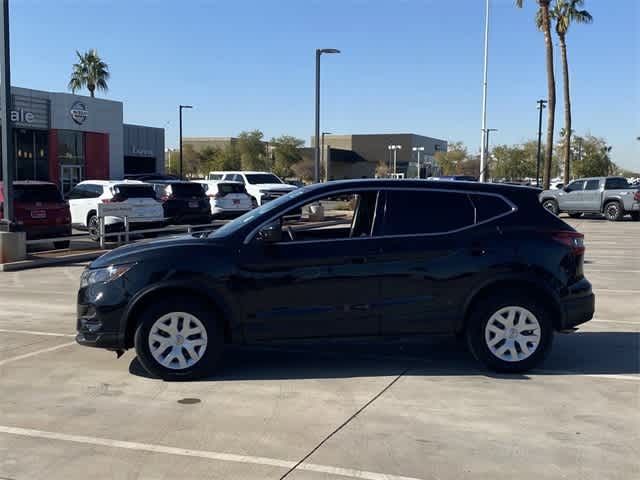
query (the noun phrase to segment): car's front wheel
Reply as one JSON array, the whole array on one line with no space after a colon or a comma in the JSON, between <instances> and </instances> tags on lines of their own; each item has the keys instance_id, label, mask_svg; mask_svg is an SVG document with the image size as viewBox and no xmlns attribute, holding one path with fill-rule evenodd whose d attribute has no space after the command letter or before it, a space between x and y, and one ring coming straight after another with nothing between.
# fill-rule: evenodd
<instances>
[{"instance_id":1,"label":"car's front wheel","mask_svg":"<svg viewBox=\"0 0 640 480\"><path fill-rule=\"evenodd\" d=\"M492 370L503 372L521 372L529 370L539 364L550 350L553 338L553 323L548 310L536 301L517 294L506 293L489 298L475 307L467 326L467 340L469 347L475 358Z\"/></svg>"},{"instance_id":2,"label":"car's front wheel","mask_svg":"<svg viewBox=\"0 0 640 480\"><path fill-rule=\"evenodd\" d=\"M168 380L193 380L210 374L220 358L223 346L223 330L221 321L207 305L196 298L184 297L178 299L172 298L151 304L143 311L135 335L134 342L138 359L144 368L153 376Z\"/></svg>"}]
</instances>

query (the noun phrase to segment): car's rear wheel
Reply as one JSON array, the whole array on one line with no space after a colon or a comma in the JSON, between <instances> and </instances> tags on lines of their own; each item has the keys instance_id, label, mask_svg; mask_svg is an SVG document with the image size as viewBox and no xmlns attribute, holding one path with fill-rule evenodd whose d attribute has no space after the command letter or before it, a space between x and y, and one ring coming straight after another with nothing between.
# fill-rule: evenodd
<instances>
[{"instance_id":1,"label":"car's rear wheel","mask_svg":"<svg viewBox=\"0 0 640 480\"><path fill-rule=\"evenodd\" d=\"M570 218L574 218L575 219L579 218L584 214L581 212L573 212L568 214Z\"/></svg>"},{"instance_id":2,"label":"car's rear wheel","mask_svg":"<svg viewBox=\"0 0 640 480\"><path fill-rule=\"evenodd\" d=\"M210 374L220 358L224 341L222 321L205 303L194 297L181 297L180 299L170 298L149 305L142 313L135 333L134 342L138 359L144 368L153 376L168 380L193 380Z\"/></svg>"},{"instance_id":3,"label":"car's rear wheel","mask_svg":"<svg viewBox=\"0 0 640 480\"><path fill-rule=\"evenodd\" d=\"M97 215L91 214L87 221L87 230L90 238L95 241L99 241L100 237L99 226L99 219Z\"/></svg>"},{"instance_id":4,"label":"car's rear wheel","mask_svg":"<svg viewBox=\"0 0 640 480\"><path fill-rule=\"evenodd\" d=\"M548 199L544 201L543 201L542 205L545 209L549 211L555 215L559 215L559 210L558 203L554 200Z\"/></svg>"},{"instance_id":5,"label":"car's rear wheel","mask_svg":"<svg viewBox=\"0 0 640 480\"><path fill-rule=\"evenodd\" d=\"M623 219L624 213L622 209L620 204L616 201L608 202L604 207L604 214L606 219L610 221L619 221Z\"/></svg>"},{"instance_id":6,"label":"car's rear wheel","mask_svg":"<svg viewBox=\"0 0 640 480\"><path fill-rule=\"evenodd\" d=\"M553 322L547 309L534 299L527 298L517 293L504 293L487 299L475 307L466 329L468 346L475 357L491 370L502 372L521 372L529 370L539 364L550 350L553 338Z\"/></svg>"}]
</instances>

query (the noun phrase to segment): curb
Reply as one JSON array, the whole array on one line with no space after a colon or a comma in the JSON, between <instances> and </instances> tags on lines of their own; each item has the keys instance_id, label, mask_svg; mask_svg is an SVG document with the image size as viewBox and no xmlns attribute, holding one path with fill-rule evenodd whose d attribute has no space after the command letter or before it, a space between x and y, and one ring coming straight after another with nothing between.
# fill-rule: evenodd
<instances>
[{"instance_id":1,"label":"curb","mask_svg":"<svg viewBox=\"0 0 640 480\"><path fill-rule=\"evenodd\" d=\"M98 251L96 252L92 252L66 255L61 257L43 258L37 258L8 263L0 264L0 272L17 271L44 267L56 265L60 265L78 262L93 260L105 253L107 251Z\"/></svg>"}]
</instances>

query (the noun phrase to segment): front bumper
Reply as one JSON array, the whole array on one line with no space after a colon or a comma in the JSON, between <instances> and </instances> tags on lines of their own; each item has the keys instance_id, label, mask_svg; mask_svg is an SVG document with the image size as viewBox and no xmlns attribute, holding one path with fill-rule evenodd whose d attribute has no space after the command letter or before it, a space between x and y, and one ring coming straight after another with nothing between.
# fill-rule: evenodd
<instances>
[{"instance_id":1,"label":"front bumper","mask_svg":"<svg viewBox=\"0 0 640 480\"><path fill-rule=\"evenodd\" d=\"M563 315L561 329L566 330L571 329L592 319L595 311L595 296L592 291L591 285L585 278L571 287L571 294L562 300L561 304Z\"/></svg>"},{"instance_id":2,"label":"front bumper","mask_svg":"<svg viewBox=\"0 0 640 480\"><path fill-rule=\"evenodd\" d=\"M79 289L77 299L77 321L76 328L77 332L76 339L77 343L86 346L110 349L114 350L125 349L125 329L122 321L127 304L128 296L119 288L106 288L103 283Z\"/></svg>"}]
</instances>

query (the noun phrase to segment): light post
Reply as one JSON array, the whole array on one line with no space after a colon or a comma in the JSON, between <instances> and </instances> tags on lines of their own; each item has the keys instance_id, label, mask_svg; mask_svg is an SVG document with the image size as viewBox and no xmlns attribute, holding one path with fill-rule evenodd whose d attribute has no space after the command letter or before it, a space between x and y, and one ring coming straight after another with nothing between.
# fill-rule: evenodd
<instances>
[{"instance_id":1,"label":"light post","mask_svg":"<svg viewBox=\"0 0 640 480\"><path fill-rule=\"evenodd\" d=\"M11 103L10 70L9 16L9 0L3 0L1 10L0 28L2 28L0 39L3 43L0 47L0 107L1 139L0 143L2 152L2 167L4 190L3 215L7 230L11 231L11 223L13 219L13 183L15 171L15 163L13 160L13 148L11 122L10 113Z\"/></svg>"},{"instance_id":2,"label":"light post","mask_svg":"<svg viewBox=\"0 0 640 480\"><path fill-rule=\"evenodd\" d=\"M486 0L485 9L485 22L484 45L483 80L482 111L482 128L481 126L482 134L481 143L480 168L480 183L485 181L484 173L486 169L485 162L485 153L484 146L486 142L487 96L488 70L488 52L489 30L489 0Z\"/></svg>"},{"instance_id":3,"label":"light post","mask_svg":"<svg viewBox=\"0 0 640 480\"><path fill-rule=\"evenodd\" d=\"M315 158L314 179L315 183L319 183L320 175L320 144L319 140L320 134L320 58L322 54L336 54L340 53L340 50L331 48L329 49L316 49L316 71L315 94Z\"/></svg>"},{"instance_id":4,"label":"light post","mask_svg":"<svg viewBox=\"0 0 640 480\"><path fill-rule=\"evenodd\" d=\"M489 141L490 133L498 130L493 128L489 128L484 130L485 143L483 147L485 154L485 161L484 170L481 169L480 176L486 180L486 172L488 171L489 161L489 145L490 145Z\"/></svg>"},{"instance_id":5,"label":"light post","mask_svg":"<svg viewBox=\"0 0 640 480\"><path fill-rule=\"evenodd\" d=\"M424 147L412 147L412 151L417 152L417 165L418 177L420 180L421 176L420 155L420 152L424 152Z\"/></svg>"},{"instance_id":6,"label":"light post","mask_svg":"<svg viewBox=\"0 0 640 480\"><path fill-rule=\"evenodd\" d=\"M183 176L183 153L182 142L183 138L182 133L182 109L190 109L194 108L190 105L179 105L179 151L180 149L179 158L179 175L182 180Z\"/></svg>"},{"instance_id":7,"label":"light post","mask_svg":"<svg viewBox=\"0 0 640 480\"><path fill-rule=\"evenodd\" d=\"M325 132L323 131L321 135L322 142L321 143L321 153L322 157L325 167L325 181L329 181L329 159L325 152L325 135L329 135L333 134L330 132Z\"/></svg>"},{"instance_id":8,"label":"light post","mask_svg":"<svg viewBox=\"0 0 640 480\"><path fill-rule=\"evenodd\" d=\"M547 100L541 99L537 101L539 113L538 131L537 148L536 173L536 186L539 187L540 183L540 177L541 155L541 146L542 124L542 112L545 107L547 103Z\"/></svg>"},{"instance_id":9,"label":"light post","mask_svg":"<svg viewBox=\"0 0 640 480\"><path fill-rule=\"evenodd\" d=\"M403 146L399 145L388 145L388 149L393 152L393 174L395 175L397 172L397 150L401 150Z\"/></svg>"}]
</instances>

